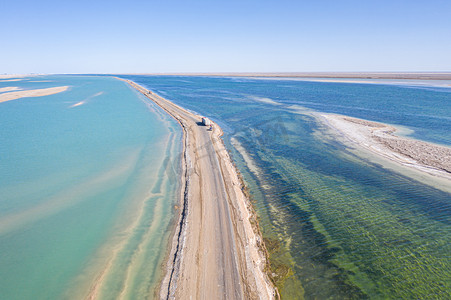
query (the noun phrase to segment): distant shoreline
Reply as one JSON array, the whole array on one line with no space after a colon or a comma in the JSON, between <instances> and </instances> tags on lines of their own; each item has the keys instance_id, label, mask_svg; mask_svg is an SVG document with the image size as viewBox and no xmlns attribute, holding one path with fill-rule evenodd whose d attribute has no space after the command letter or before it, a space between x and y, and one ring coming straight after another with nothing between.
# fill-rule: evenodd
<instances>
[{"instance_id":1,"label":"distant shoreline","mask_svg":"<svg viewBox=\"0 0 451 300\"><path fill-rule=\"evenodd\" d=\"M451 80L451 72L210 72L195 72L191 73L187 72L176 73L134 73L120 74L123 75L142 75L165 76L194 76L231 77L258 77L303 78L337 78L360 79L400 79L423 80Z\"/></svg>"},{"instance_id":2,"label":"distant shoreline","mask_svg":"<svg viewBox=\"0 0 451 300\"><path fill-rule=\"evenodd\" d=\"M50 75L132 75L161 76L181 76L204 77L244 77L267 78L300 78L347 79L398 79L421 80L451 80L451 71L447 72L166 72L144 73L64 73L46 74ZM0 75L0 80L4 80L36 76L43 75L45 74L31 74L27 75L21 74Z\"/></svg>"}]
</instances>

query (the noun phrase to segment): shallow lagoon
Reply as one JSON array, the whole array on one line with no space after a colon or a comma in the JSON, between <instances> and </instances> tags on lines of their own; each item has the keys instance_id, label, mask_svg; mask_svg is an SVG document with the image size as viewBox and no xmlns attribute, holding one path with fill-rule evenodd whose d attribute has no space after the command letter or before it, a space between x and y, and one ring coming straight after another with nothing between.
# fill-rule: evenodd
<instances>
[{"instance_id":1,"label":"shallow lagoon","mask_svg":"<svg viewBox=\"0 0 451 300\"><path fill-rule=\"evenodd\" d=\"M87 296L90 291L104 298L116 297L120 293L129 298L141 298L152 294L159 279L177 194L178 178L176 174L181 148L181 133L177 123L127 85L115 79L89 76L37 76L13 82L0 81L0 86L14 86L29 89L68 85L68 91L50 96L18 99L0 104L0 245L0 293L4 299L53 299L66 298L79 299Z\"/></svg>"}]
</instances>

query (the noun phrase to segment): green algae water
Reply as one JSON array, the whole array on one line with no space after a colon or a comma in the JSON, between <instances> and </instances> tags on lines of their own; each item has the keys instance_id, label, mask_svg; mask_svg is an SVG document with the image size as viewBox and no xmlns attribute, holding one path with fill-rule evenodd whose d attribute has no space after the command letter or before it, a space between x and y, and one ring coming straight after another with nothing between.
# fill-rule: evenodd
<instances>
[{"instance_id":1,"label":"green algae water","mask_svg":"<svg viewBox=\"0 0 451 300\"><path fill-rule=\"evenodd\" d=\"M113 78L86 76L40 76L24 78L19 81L0 81L0 87L14 86L24 90L69 85L68 91L48 96L17 99L0 104L0 299L81 299L92 296L102 299L132 299L153 298L155 288L160 278L177 197L179 160L181 148L181 130L176 122L125 83Z\"/></svg>"},{"instance_id":2,"label":"green algae water","mask_svg":"<svg viewBox=\"0 0 451 300\"><path fill-rule=\"evenodd\" d=\"M410 130L411 137L451 146L451 89L412 82L403 85L389 84L364 84L305 82L293 80L263 80L247 78L182 77L172 76L126 76L184 107L209 117L219 124L225 132L224 139L251 192L270 255L272 277L284 299L451 299L451 194L402 174L356 154L331 135L328 130L313 117L312 111L336 113L402 126Z\"/></svg>"}]
</instances>

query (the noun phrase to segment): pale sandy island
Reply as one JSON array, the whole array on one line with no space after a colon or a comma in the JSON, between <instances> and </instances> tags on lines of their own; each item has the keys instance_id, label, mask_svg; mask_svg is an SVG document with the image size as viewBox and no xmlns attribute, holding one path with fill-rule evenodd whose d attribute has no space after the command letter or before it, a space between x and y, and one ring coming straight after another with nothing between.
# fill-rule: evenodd
<instances>
[{"instance_id":1,"label":"pale sandy island","mask_svg":"<svg viewBox=\"0 0 451 300\"><path fill-rule=\"evenodd\" d=\"M14 91L19 90L19 88L17 87L2 87L4 88L0 88L0 93Z\"/></svg>"},{"instance_id":2,"label":"pale sandy island","mask_svg":"<svg viewBox=\"0 0 451 300\"><path fill-rule=\"evenodd\" d=\"M9 79L13 78L13 79L17 78L21 78L34 76L36 75L32 75L16 74L9 74L7 75L3 74L5 75L0 75L0 80L3 79Z\"/></svg>"},{"instance_id":3,"label":"pale sandy island","mask_svg":"<svg viewBox=\"0 0 451 300\"><path fill-rule=\"evenodd\" d=\"M152 100L180 123L184 134L183 140L184 148L182 157L183 165L179 215L166 265L166 275L161 283L160 299L275 299L277 292L265 272L267 265L267 254L251 203L243 191L244 186L225 147L221 138L223 133L220 127L214 124L212 132L200 124L201 118L188 111L128 80L123 80Z\"/></svg>"},{"instance_id":4,"label":"pale sandy island","mask_svg":"<svg viewBox=\"0 0 451 300\"><path fill-rule=\"evenodd\" d=\"M319 117L329 126L335 130L349 141L356 145L372 152L373 153L402 165L449 181L448 186L451 181L451 148L404 137L401 137L394 134L397 130L395 127L383 124L336 114L318 114Z\"/></svg>"},{"instance_id":5,"label":"pale sandy island","mask_svg":"<svg viewBox=\"0 0 451 300\"><path fill-rule=\"evenodd\" d=\"M36 74L7 74L9 75L2 74L4 75L0 75L0 82L8 82L21 81L25 78L39 76Z\"/></svg>"},{"instance_id":6,"label":"pale sandy island","mask_svg":"<svg viewBox=\"0 0 451 300\"><path fill-rule=\"evenodd\" d=\"M13 82L22 81L22 79L0 79L0 82Z\"/></svg>"},{"instance_id":7,"label":"pale sandy island","mask_svg":"<svg viewBox=\"0 0 451 300\"><path fill-rule=\"evenodd\" d=\"M12 100L14 100L26 97L35 97L46 96L59 93L65 91L70 87L67 86L61 86L57 87L48 88L40 89L28 90L9 92L0 94L0 103Z\"/></svg>"}]
</instances>

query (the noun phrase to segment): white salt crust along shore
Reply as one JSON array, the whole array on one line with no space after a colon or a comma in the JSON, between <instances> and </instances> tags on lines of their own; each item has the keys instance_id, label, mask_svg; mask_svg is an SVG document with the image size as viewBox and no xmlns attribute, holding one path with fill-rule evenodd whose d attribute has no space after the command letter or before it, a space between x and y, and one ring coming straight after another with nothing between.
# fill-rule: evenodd
<instances>
[{"instance_id":1,"label":"white salt crust along shore","mask_svg":"<svg viewBox=\"0 0 451 300\"><path fill-rule=\"evenodd\" d=\"M411 169L429 174L445 182L451 183L451 148L426 142L399 136L393 134L398 130L394 127L389 125L336 114L326 114L314 113L320 120L352 144L367 150L379 156Z\"/></svg>"}]
</instances>

